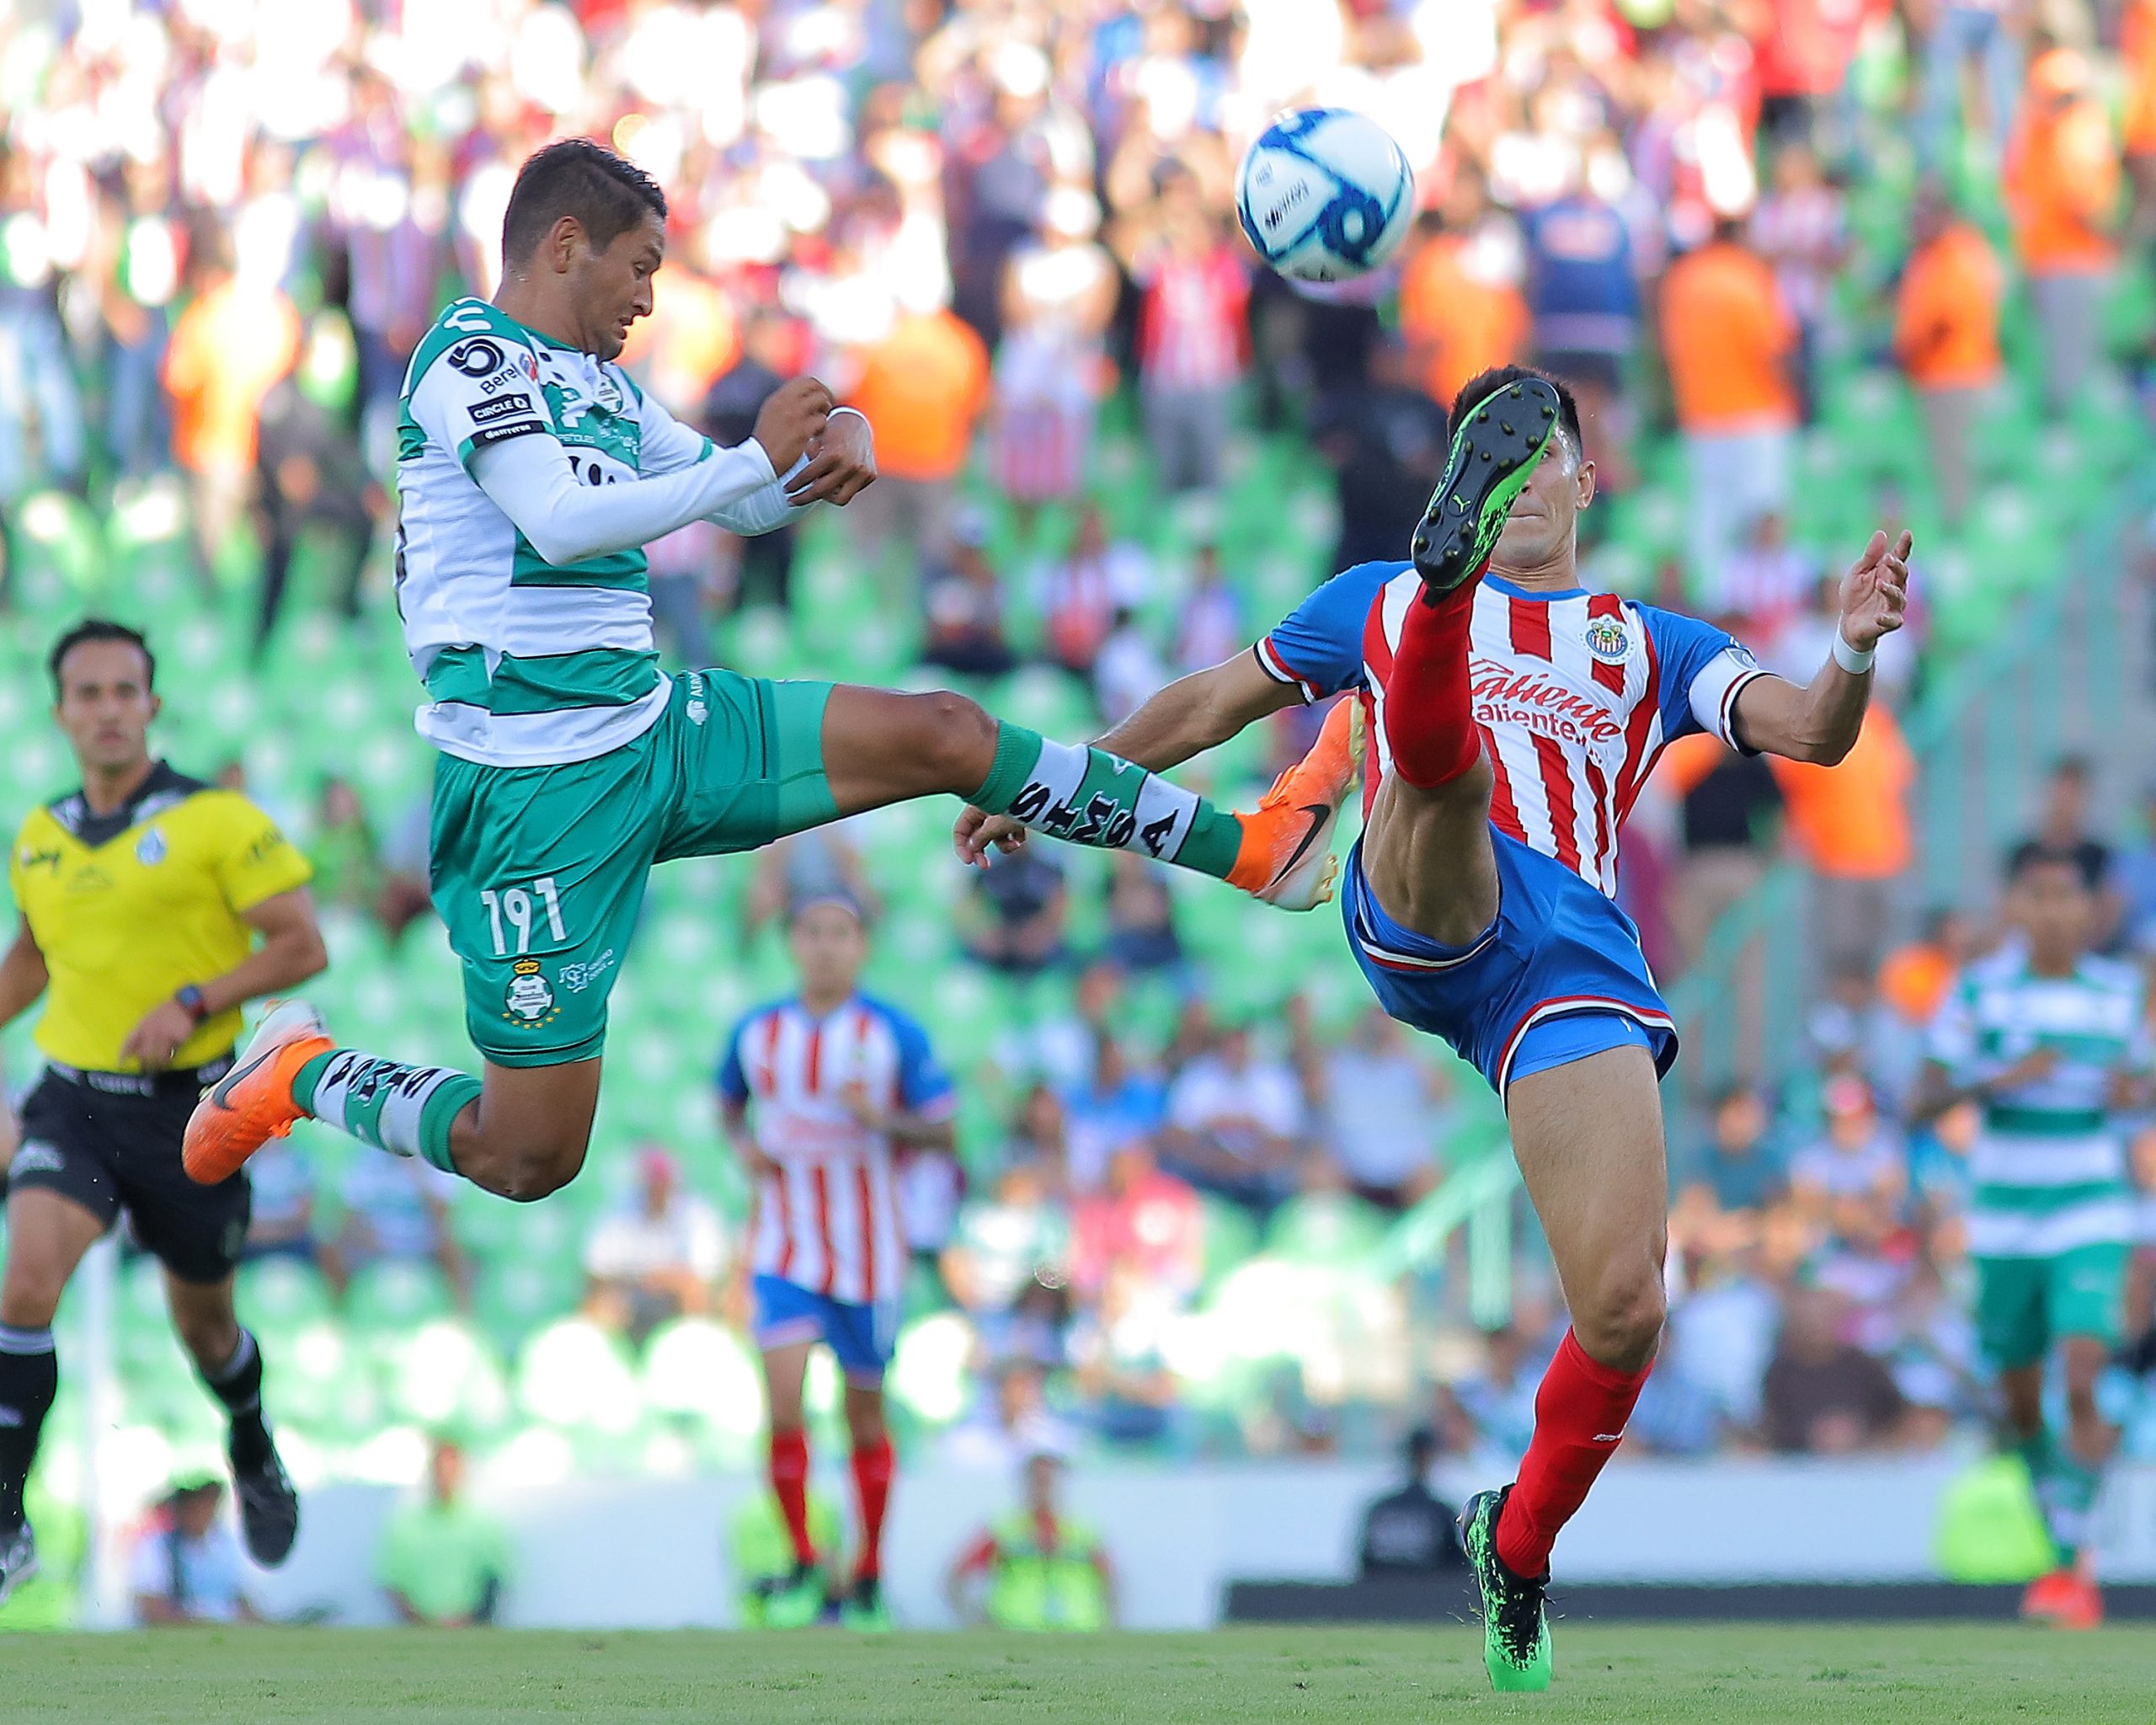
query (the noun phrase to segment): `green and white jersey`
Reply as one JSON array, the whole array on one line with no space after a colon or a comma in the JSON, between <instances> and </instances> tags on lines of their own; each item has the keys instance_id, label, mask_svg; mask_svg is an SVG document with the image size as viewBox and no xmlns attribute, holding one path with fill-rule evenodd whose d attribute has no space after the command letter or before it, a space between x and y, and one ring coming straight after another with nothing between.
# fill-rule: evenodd
<instances>
[{"instance_id":1,"label":"green and white jersey","mask_svg":"<svg viewBox=\"0 0 2156 1725\"><path fill-rule=\"evenodd\" d=\"M628 743L656 722L669 697L654 643L643 542L701 516L739 525L715 508L776 484L768 460L753 442L723 451L647 398L618 366L552 342L481 300L467 298L449 306L419 346L408 371L399 419L398 596L408 654L431 698L416 714L418 731L444 752L486 764L514 766L584 761ZM638 484L718 462L688 484ZM483 488L477 471L484 455L491 463ZM552 562L535 544L556 547Z\"/></svg>"},{"instance_id":2,"label":"green and white jersey","mask_svg":"<svg viewBox=\"0 0 2156 1725\"><path fill-rule=\"evenodd\" d=\"M2122 1135L2113 1120L2111 1100L2117 1076L2148 1071L2151 1054L2141 979L2130 966L2085 958L2069 978L2031 975L2024 953L2010 949L1968 967L1943 1005L1931 1031L1929 1053L1960 1085L1999 1075L2040 1048L2056 1050L2057 1063L2041 1079L1989 1094L1971 1160L1970 1251L1977 1257L2046 1258L2089 1244L2127 1242L2134 1219Z\"/></svg>"}]
</instances>

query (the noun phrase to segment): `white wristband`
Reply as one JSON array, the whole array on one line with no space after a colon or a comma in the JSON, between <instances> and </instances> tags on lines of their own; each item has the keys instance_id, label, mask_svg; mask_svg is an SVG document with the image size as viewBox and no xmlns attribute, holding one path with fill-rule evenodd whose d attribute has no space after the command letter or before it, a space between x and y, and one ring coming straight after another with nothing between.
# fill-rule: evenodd
<instances>
[{"instance_id":1,"label":"white wristband","mask_svg":"<svg viewBox=\"0 0 2156 1725\"><path fill-rule=\"evenodd\" d=\"M860 409L845 404L838 404L830 409L827 418L841 414L851 414L864 419L864 423L867 423L867 417Z\"/></svg>"},{"instance_id":2,"label":"white wristband","mask_svg":"<svg viewBox=\"0 0 2156 1725\"><path fill-rule=\"evenodd\" d=\"M1862 675L1872 670L1876 656L1876 649L1860 651L1848 644L1838 624L1832 644L1832 655L1835 663L1850 675Z\"/></svg>"}]
</instances>

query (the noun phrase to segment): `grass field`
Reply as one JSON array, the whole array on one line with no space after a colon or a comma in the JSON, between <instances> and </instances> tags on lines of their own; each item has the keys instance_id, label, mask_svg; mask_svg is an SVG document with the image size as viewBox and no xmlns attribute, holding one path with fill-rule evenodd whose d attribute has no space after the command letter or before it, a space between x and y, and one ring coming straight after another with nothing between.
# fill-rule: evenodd
<instances>
[{"instance_id":1,"label":"grass field","mask_svg":"<svg viewBox=\"0 0 2156 1725\"><path fill-rule=\"evenodd\" d=\"M1561 1627L1556 1688L1545 1696L1497 1698L1486 1690L1471 1631L1239 1628L1204 1634L1057 1639L987 1635L740 1635L251 1630L0 1639L0 1721L96 1721L104 1725L277 1725L288 1722L429 1722L429 1725L558 1718L638 1725L676 1721L961 1725L979 1722L1348 1722L1364 1725L1500 1716L1607 1725L1689 1722L1888 1722L1944 1725L2009 1721L2148 1722L2156 1713L2156 1643L2143 1627L2069 1637L2009 1626L1890 1626Z\"/></svg>"}]
</instances>

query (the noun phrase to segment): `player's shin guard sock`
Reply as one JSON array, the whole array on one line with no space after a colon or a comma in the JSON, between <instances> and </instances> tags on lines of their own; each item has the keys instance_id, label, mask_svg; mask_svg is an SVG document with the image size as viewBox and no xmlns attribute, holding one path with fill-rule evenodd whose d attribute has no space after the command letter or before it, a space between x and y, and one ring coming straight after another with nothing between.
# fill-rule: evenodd
<instances>
[{"instance_id":1,"label":"player's shin guard sock","mask_svg":"<svg viewBox=\"0 0 2156 1725\"><path fill-rule=\"evenodd\" d=\"M294 1102L309 1114L374 1146L405 1157L418 1156L445 1172L456 1173L451 1154L451 1128L458 1114L481 1094L481 1081L456 1070L409 1065L341 1047L318 1055L302 1065L293 1081Z\"/></svg>"},{"instance_id":2,"label":"player's shin guard sock","mask_svg":"<svg viewBox=\"0 0 2156 1725\"><path fill-rule=\"evenodd\" d=\"M272 1442L262 1414L261 1400L263 1364L259 1347L252 1333L243 1327L235 1350L226 1364L215 1373L204 1372L204 1383L226 1408L230 1423L229 1454L235 1469L243 1472L256 1471L265 1465L273 1452Z\"/></svg>"},{"instance_id":3,"label":"player's shin guard sock","mask_svg":"<svg viewBox=\"0 0 2156 1725\"><path fill-rule=\"evenodd\" d=\"M43 1422L52 1404L57 1386L56 1358L51 1330L0 1327L0 1529L11 1529L23 1519L23 1495L27 1477L36 1454Z\"/></svg>"},{"instance_id":4,"label":"player's shin guard sock","mask_svg":"<svg viewBox=\"0 0 2156 1725\"><path fill-rule=\"evenodd\" d=\"M769 1443L769 1479L787 1528L797 1563L804 1566L814 1563L816 1556L809 1535L807 1497L808 1450L805 1430L771 1434Z\"/></svg>"},{"instance_id":5,"label":"player's shin guard sock","mask_svg":"<svg viewBox=\"0 0 2156 1725\"><path fill-rule=\"evenodd\" d=\"M1218 809L1205 799L1102 749L1057 744L1018 725L1000 722L995 754L988 778L966 799L974 806L1062 840L1099 848L1127 849L1225 880L1235 863L1241 837L1241 824L1232 813Z\"/></svg>"},{"instance_id":6,"label":"player's shin guard sock","mask_svg":"<svg viewBox=\"0 0 2156 1725\"><path fill-rule=\"evenodd\" d=\"M1578 1508L1616 1447L1651 1368L1627 1374L1604 1365L1588 1356L1569 1328L1537 1391L1534 1434L1497 1529L1497 1551L1506 1566L1522 1577L1540 1576L1546 1568L1556 1535Z\"/></svg>"},{"instance_id":7,"label":"player's shin guard sock","mask_svg":"<svg viewBox=\"0 0 2156 1725\"><path fill-rule=\"evenodd\" d=\"M855 1448L851 1459L859 1511L859 1551L857 1574L862 1579L880 1577L880 1541L894 1462L893 1447L887 1437L869 1446Z\"/></svg>"},{"instance_id":8,"label":"player's shin guard sock","mask_svg":"<svg viewBox=\"0 0 2156 1725\"><path fill-rule=\"evenodd\" d=\"M2063 1567L2073 1566L2088 1539L2091 1514L2101 1485L2102 1471L2078 1459L2066 1445L2056 1445L2045 1476L2038 1481L2037 1495L2043 1518Z\"/></svg>"},{"instance_id":9,"label":"player's shin guard sock","mask_svg":"<svg viewBox=\"0 0 2156 1725\"><path fill-rule=\"evenodd\" d=\"M1471 711L1469 638L1478 581L1470 580L1432 605L1414 602L1406 607L1383 707L1383 723L1395 769L1406 782L1428 790L1466 773L1479 756L1482 743Z\"/></svg>"}]
</instances>

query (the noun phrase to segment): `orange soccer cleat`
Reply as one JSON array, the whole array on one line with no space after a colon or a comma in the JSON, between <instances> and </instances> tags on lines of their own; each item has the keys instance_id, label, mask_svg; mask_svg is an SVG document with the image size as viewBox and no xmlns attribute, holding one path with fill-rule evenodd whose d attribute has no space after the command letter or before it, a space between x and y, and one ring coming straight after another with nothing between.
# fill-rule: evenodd
<instances>
[{"instance_id":1,"label":"orange soccer cleat","mask_svg":"<svg viewBox=\"0 0 2156 1725\"><path fill-rule=\"evenodd\" d=\"M236 1173L266 1140L287 1135L294 1122L307 1117L293 1097L293 1081L305 1062L334 1046L314 1009L298 999L268 1001L266 1012L231 1071L205 1091L186 1126L183 1144L183 1166L189 1178L205 1185L217 1184Z\"/></svg>"},{"instance_id":2,"label":"orange soccer cleat","mask_svg":"<svg viewBox=\"0 0 2156 1725\"><path fill-rule=\"evenodd\" d=\"M2078 1565L2060 1567L2032 1581L2024 1595L2020 1612L2025 1620L2046 1622L2067 1629L2095 1629L2105 1621L2101 1594L2090 1575Z\"/></svg>"},{"instance_id":3,"label":"orange soccer cleat","mask_svg":"<svg viewBox=\"0 0 2156 1725\"><path fill-rule=\"evenodd\" d=\"M1340 867L1329 846L1340 809L1357 782L1363 758L1362 713L1360 702L1351 697L1338 702L1328 714L1317 741L1304 759L1282 773L1253 812L1238 814L1243 839L1228 882L1265 902L1294 911L1312 909L1332 899Z\"/></svg>"}]
</instances>

